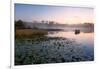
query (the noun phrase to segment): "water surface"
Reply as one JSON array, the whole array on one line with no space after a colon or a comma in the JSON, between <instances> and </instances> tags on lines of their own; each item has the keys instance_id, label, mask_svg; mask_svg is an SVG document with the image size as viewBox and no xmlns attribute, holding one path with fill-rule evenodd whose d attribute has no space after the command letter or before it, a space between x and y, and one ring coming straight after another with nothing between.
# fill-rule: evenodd
<instances>
[{"instance_id":1,"label":"water surface","mask_svg":"<svg viewBox=\"0 0 100 69\"><path fill-rule=\"evenodd\" d=\"M33 39L35 38L29 39L21 39L23 40L16 39L15 42L15 65L19 65L36 64L53 63L69 62L73 62L88 61L93 61L94 59L94 32L82 32L82 31L79 33L75 34L75 31L69 31L63 30L65 31L48 31L48 34L44 35L47 37L40 37Z\"/></svg>"},{"instance_id":2,"label":"water surface","mask_svg":"<svg viewBox=\"0 0 100 69\"><path fill-rule=\"evenodd\" d=\"M81 47L84 48L84 51L87 55L91 55L92 54L93 56L94 52L94 32L89 32L83 33L85 32L80 32L79 34L75 34L75 32L73 31L52 31L48 32L48 35L46 36L51 37L61 37L75 40L78 44L80 44Z\"/></svg>"}]
</instances>

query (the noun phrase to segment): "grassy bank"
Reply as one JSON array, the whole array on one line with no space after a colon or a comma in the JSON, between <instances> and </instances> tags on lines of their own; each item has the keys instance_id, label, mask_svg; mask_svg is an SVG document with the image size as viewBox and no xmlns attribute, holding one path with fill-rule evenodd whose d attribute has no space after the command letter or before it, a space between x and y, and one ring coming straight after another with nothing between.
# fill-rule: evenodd
<instances>
[{"instance_id":1,"label":"grassy bank","mask_svg":"<svg viewBox=\"0 0 100 69\"><path fill-rule=\"evenodd\" d=\"M16 29L15 32L15 38L23 39L24 38L31 38L42 37L47 34L47 31L46 30L38 29Z\"/></svg>"}]
</instances>

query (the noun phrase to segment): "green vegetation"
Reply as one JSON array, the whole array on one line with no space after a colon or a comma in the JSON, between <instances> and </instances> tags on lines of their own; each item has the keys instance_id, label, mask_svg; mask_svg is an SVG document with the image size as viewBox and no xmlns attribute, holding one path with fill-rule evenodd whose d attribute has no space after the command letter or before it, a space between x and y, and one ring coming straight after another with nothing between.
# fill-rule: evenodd
<instances>
[{"instance_id":1,"label":"green vegetation","mask_svg":"<svg viewBox=\"0 0 100 69\"><path fill-rule=\"evenodd\" d=\"M43 35L46 35L48 32L46 30L40 29L36 27L32 28L28 27L28 28L25 27L25 23L21 20L17 20L19 21L15 21L15 39L22 39L29 38L36 39L41 37L42 38L46 37Z\"/></svg>"},{"instance_id":2,"label":"green vegetation","mask_svg":"<svg viewBox=\"0 0 100 69\"><path fill-rule=\"evenodd\" d=\"M17 20L19 21L15 21L15 29L21 29L25 28L24 22L21 20Z\"/></svg>"}]
</instances>

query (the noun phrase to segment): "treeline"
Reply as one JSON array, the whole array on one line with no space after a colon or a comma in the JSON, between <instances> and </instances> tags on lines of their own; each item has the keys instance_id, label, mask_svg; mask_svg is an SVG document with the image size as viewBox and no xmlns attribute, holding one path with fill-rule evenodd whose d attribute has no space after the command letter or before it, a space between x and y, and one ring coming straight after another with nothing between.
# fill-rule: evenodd
<instances>
[{"instance_id":1,"label":"treeline","mask_svg":"<svg viewBox=\"0 0 100 69\"><path fill-rule=\"evenodd\" d=\"M36 27L35 26L31 27L27 25L27 23L21 20L17 20L19 21L15 21L15 29L40 29Z\"/></svg>"},{"instance_id":2,"label":"treeline","mask_svg":"<svg viewBox=\"0 0 100 69\"><path fill-rule=\"evenodd\" d=\"M15 20L15 28L18 29L37 29L42 28L43 29L45 27L51 28L56 27L74 27L72 28L76 27L80 27L83 28L81 27L86 28L84 27L89 28L94 28L94 24L93 23L89 23L77 24L60 24L56 23L53 21L52 21L48 23L45 23L48 21L44 22L46 21L36 22L38 21L32 22L25 22L21 20L17 20L16 22Z\"/></svg>"}]
</instances>

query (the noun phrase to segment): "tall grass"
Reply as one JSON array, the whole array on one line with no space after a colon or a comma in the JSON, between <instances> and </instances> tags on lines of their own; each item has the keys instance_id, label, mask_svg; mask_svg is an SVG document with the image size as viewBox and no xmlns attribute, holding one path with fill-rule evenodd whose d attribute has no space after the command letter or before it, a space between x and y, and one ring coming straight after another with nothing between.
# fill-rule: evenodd
<instances>
[{"instance_id":1,"label":"tall grass","mask_svg":"<svg viewBox=\"0 0 100 69\"><path fill-rule=\"evenodd\" d=\"M45 36L48 32L46 30L36 29L17 29L15 32L15 38L18 39L31 38L44 37L44 34Z\"/></svg>"}]
</instances>

